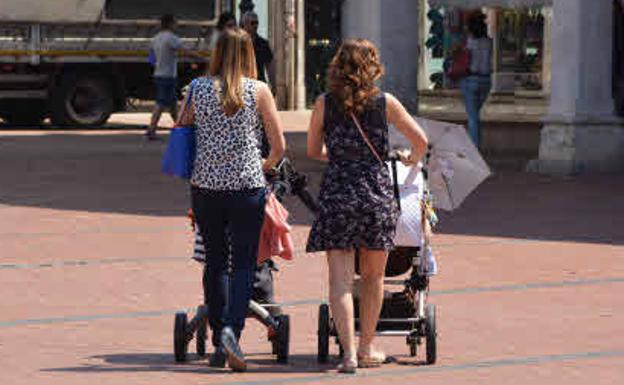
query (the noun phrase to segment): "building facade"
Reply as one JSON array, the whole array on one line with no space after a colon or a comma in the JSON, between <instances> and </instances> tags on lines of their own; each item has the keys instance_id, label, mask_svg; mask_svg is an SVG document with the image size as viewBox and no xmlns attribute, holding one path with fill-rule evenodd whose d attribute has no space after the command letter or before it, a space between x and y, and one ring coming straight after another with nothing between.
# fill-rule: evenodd
<instances>
[{"instance_id":1,"label":"building facade","mask_svg":"<svg viewBox=\"0 0 624 385\"><path fill-rule=\"evenodd\" d=\"M272 29L268 31L273 43L288 47L281 60L290 61L283 72L289 81L285 89L297 88L300 105L305 82L308 102L322 89L323 68L340 39L355 37L367 38L378 46L386 66L383 88L401 98L412 112L417 113L419 88L430 88L437 80L431 78L435 59L444 59L444 50L435 52L427 48L432 20L426 20L430 9L443 9L449 18L461 19L461 10L480 8L486 10L490 23L490 34L496 40L494 87L495 92L532 91L542 93L549 103L548 115L544 117L538 157L529 167L537 171L569 173L594 170L607 171L624 168L624 130L621 118L616 116L615 99L624 101L624 37L617 35L624 30L624 22L618 18L618 12L622 12L622 0L394 0L390 8L388 0L268 0L269 18L282 21L270 23ZM288 41L287 18L289 10L296 12L296 39ZM443 13L443 28L452 28L458 20L445 21ZM310 21L313 11L324 18ZM288 9L289 2L296 5ZM303 51L309 54L304 60ZM284 4L281 8L274 4Z\"/></svg>"},{"instance_id":2,"label":"building facade","mask_svg":"<svg viewBox=\"0 0 624 385\"><path fill-rule=\"evenodd\" d=\"M526 76L516 76L530 69L527 73L540 81L527 82L532 86L537 83L548 99L549 107L540 135L539 158L529 164L530 169L550 173L572 173L582 171L607 171L624 169L624 128L621 118L616 116L614 97L618 89L616 82L618 72L624 70L614 66L622 52L613 49L622 37L613 38L617 32L618 16L615 9L621 5L621 0L429 0L425 3L416 1L392 0L392 8L380 0L345 0L343 6L343 35L367 37L380 45L383 57L392 64L386 86L417 105L419 71L417 63L422 63L421 46L422 25L417 27L422 6L467 9L487 7L490 15L498 24L489 27L499 41L495 61L498 67L497 88L516 89ZM507 11L520 9L539 10L535 17L538 21L523 35L508 33L507 29L513 30L515 21L526 19L526 15ZM511 81L506 82L505 75L508 54L530 65L512 71Z\"/></svg>"},{"instance_id":3,"label":"building facade","mask_svg":"<svg viewBox=\"0 0 624 385\"><path fill-rule=\"evenodd\" d=\"M494 45L493 60L493 93L511 93L524 91L545 94L549 92L550 78L550 33L552 21L552 8L547 5L532 5L515 8L487 7L479 7L486 16L489 35L493 40ZM466 21L474 9L459 7L442 2L430 4L429 0L421 0L420 28L421 52L419 75L419 89L425 90L453 89L458 85L445 76L444 71L450 60L452 46L466 38Z\"/></svg>"}]
</instances>

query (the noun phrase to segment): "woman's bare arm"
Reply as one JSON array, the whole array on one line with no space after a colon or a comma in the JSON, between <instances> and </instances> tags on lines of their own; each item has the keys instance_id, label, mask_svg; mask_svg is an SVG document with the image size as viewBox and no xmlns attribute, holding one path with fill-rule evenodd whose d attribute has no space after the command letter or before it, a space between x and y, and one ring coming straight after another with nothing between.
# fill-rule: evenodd
<instances>
[{"instance_id":1,"label":"woman's bare arm","mask_svg":"<svg viewBox=\"0 0 624 385\"><path fill-rule=\"evenodd\" d=\"M191 88L189 85L189 90L187 91L182 104L180 112L178 114L178 118L174 125L178 126L186 126L194 124L194 106L191 99L190 101L191 95Z\"/></svg>"},{"instance_id":2,"label":"woman's bare arm","mask_svg":"<svg viewBox=\"0 0 624 385\"><path fill-rule=\"evenodd\" d=\"M386 110L388 122L393 125L408 139L412 146L412 153L408 160L412 163L417 162L424 156L427 150L428 142L426 135L422 129L399 101L392 94L386 94Z\"/></svg>"},{"instance_id":3,"label":"woman's bare arm","mask_svg":"<svg viewBox=\"0 0 624 385\"><path fill-rule=\"evenodd\" d=\"M257 100L257 107L263 122L264 128L270 147L270 153L263 165L263 170L268 171L280 161L284 155L286 145L282 127L278 114L274 98L268 86L264 83L258 81Z\"/></svg>"},{"instance_id":4,"label":"woman's bare arm","mask_svg":"<svg viewBox=\"0 0 624 385\"><path fill-rule=\"evenodd\" d=\"M325 106L324 95L321 95L316 99L308 130L307 143L307 153L308 157L318 160L327 161L328 159L324 144L324 114Z\"/></svg>"}]
</instances>

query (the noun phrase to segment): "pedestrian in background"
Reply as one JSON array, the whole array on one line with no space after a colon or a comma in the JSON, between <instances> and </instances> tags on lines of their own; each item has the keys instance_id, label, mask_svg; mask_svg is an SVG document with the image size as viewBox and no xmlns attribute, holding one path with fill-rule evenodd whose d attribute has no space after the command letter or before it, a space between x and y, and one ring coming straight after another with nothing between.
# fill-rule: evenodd
<instances>
[{"instance_id":1,"label":"pedestrian in background","mask_svg":"<svg viewBox=\"0 0 624 385\"><path fill-rule=\"evenodd\" d=\"M252 12L248 12L243 15L242 21L243 27L252 37L256 60L258 79L259 80L270 84L273 89L275 86L274 66L273 59L273 53L270 47L269 42L258 34L259 21L256 13Z\"/></svg>"},{"instance_id":2,"label":"pedestrian in background","mask_svg":"<svg viewBox=\"0 0 624 385\"><path fill-rule=\"evenodd\" d=\"M236 19L234 14L230 12L223 12L219 17L217 24L217 28L214 30L209 43L209 48L211 51L215 49L219 36L225 29L233 28L236 27Z\"/></svg>"},{"instance_id":3,"label":"pedestrian in background","mask_svg":"<svg viewBox=\"0 0 624 385\"><path fill-rule=\"evenodd\" d=\"M277 165L284 152L285 142L274 99L268 85L255 79L256 69L252 39L244 30L237 28L224 29L217 42L208 76L195 79L190 85L185 107L178 125L195 125L196 153L191 181L192 208L204 241L210 289L209 319L215 351L210 361L210 366L223 367L226 361L234 371L246 370L245 359L238 342L244 326L251 295L261 229L263 222L267 190L264 173ZM260 141L263 126L271 146L269 156L264 161L260 152ZM228 258L230 258L230 271L228 275Z\"/></svg>"},{"instance_id":4,"label":"pedestrian in background","mask_svg":"<svg viewBox=\"0 0 624 385\"><path fill-rule=\"evenodd\" d=\"M178 111L177 104L177 65L178 61L177 56L179 51L185 54L195 56L203 59L201 56L189 50L184 48L181 40L175 33L175 17L171 14L166 14L161 17L161 31L153 37L151 44L151 51L154 56L154 63L153 80L156 92L156 104L152 113L150 124L146 132L147 139L152 140L157 139L156 131L162 112L168 109L173 120L177 120Z\"/></svg>"},{"instance_id":5,"label":"pedestrian in background","mask_svg":"<svg viewBox=\"0 0 624 385\"><path fill-rule=\"evenodd\" d=\"M386 356L372 345L383 300L383 279L388 252L394 245L393 240L399 213L388 168L384 162L388 157L388 124L393 124L413 144L410 156L401 156L404 162L415 163L424 155L427 147L427 137L411 116L394 96L381 92L374 83L384 74L377 49L370 41L359 39L345 41L332 60L328 72L329 91L316 99L308 134L308 156L315 159L329 161L324 173L319 196L319 209L308 238L307 252L326 251L329 268L330 305L341 345L344 349L344 357L338 369L345 373L354 373L358 365L362 367L378 366L385 362ZM359 257L361 281L360 312L360 338L357 353L355 348L353 295L354 264L356 251Z\"/></svg>"},{"instance_id":6,"label":"pedestrian in background","mask_svg":"<svg viewBox=\"0 0 624 385\"><path fill-rule=\"evenodd\" d=\"M469 52L470 60L469 71L467 75L460 80L460 86L466 111L468 116L468 130L471 138L476 146L480 147L481 134L480 119L480 112L488 96L491 89L492 60L493 46L492 39L488 37L484 14L480 12L476 12L469 17L468 24L468 31L469 35L466 41L466 48Z\"/></svg>"}]
</instances>

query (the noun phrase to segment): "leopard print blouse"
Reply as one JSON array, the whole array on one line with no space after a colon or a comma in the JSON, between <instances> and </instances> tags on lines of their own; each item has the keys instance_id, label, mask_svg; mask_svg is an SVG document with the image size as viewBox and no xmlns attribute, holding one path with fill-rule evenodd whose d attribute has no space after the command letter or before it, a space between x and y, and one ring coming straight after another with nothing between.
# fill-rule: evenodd
<instances>
[{"instance_id":1,"label":"leopard print blouse","mask_svg":"<svg viewBox=\"0 0 624 385\"><path fill-rule=\"evenodd\" d=\"M196 154L191 180L191 184L198 187L213 190L230 190L234 191L259 188L266 184L262 170L261 145L262 131L261 121L256 106L256 80L244 78L242 83L244 106L233 115L227 117L220 102L220 95L213 79L204 77L195 79L191 86L195 130L196 134Z\"/></svg>"}]
</instances>

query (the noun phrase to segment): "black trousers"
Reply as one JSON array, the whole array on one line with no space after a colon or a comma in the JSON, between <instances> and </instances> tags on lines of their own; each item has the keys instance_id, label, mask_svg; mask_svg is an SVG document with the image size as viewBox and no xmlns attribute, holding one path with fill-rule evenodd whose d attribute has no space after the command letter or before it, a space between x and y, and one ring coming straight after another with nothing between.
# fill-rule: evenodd
<instances>
[{"instance_id":1,"label":"black trousers","mask_svg":"<svg viewBox=\"0 0 624 385\"><path fill-rule=\"evenodd\" d=\"M266 198L266 188L236 191L218 191L191 187L191 193L193 210L206 247L206 254L208 285L210 293L209 310L209 322L213 332L212 343L218 347L222 328L229 325L238 337L244 328L247 311L252 292L260 233L263 221Z\"/></svg>"}]
</instances>

